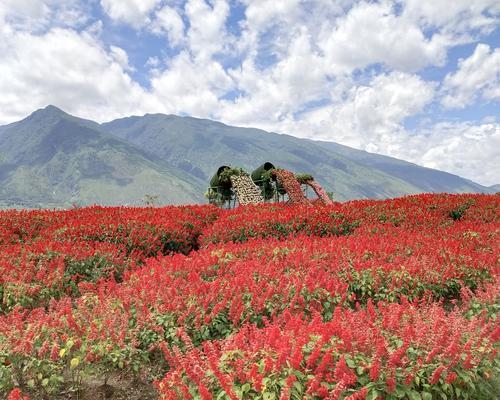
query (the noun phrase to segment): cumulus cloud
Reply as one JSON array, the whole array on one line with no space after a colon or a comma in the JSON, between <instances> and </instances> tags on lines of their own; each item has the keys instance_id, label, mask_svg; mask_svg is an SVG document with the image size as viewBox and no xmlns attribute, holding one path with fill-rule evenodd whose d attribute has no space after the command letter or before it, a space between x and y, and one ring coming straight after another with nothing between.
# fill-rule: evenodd
<instances>
[{"instance_id":1,"label":"cumulus cloud","mask_svg":"<svg viewBox=\"0 0 500 400\"><path fill-rule=\"evenodd\" d=\"M28 112L52 103L60 106L69 112L79 115L100 120L114 116L125 115L147 109L147 105L153 99L148 99L143 88L132 80L122 66L127 63L126 55L123 50L115 47L110 52L106 52L101 44L91 35L60 28L55 28L42 35L32 35L26 32L19 32L4 36L0 44L0 121L6 121L25 116Z\"/></svg>"},{"instance_id":2,"label":"cumulus cloud","mask_svg":"<svg viewBox=\"0 0 500 400\"><path fill-rule=\"evenodd\" d=\"M439 28L448 33L456 35L483 33L489 33L498 26L498 16L500 13L500 3L495 0L477 0L473 1L467 0L440 1L430 0L406 0L400 2L404 9L403 15L408 18L414 20L427 27Z\"/></svg>"},{"instance_id":3,"label":"cumulus cloud","mask_svg":"<svg viewBox=\"0 0 500 400\"><path fill-rule=\"evenodd\" d=\"M375 76L367 85L356 85L351 82L345 82L338 98L331 100L330 104L302 113L296 118L291 118L276 126L281 131L290 132L296 135L325 140L331 140L370 151L387 151L387 147L391 145L393 137L404 137L404 132L402 124L406 118L422 112L424 107L433 100L435 84L424 81L417 75L399 72Z\"/></svg>"},{"instance_id":4,"label":"cumulus cloud","mask_svg":"<svg viewBox=\"0 0 500 400\"><path fill-rule=\"evenodd\" d=\"M229 14L229 5L227 0L214 0L211 5L204 0L188 0L185 6L185 12L190 23L190 27L188 32L189 50L199 58L198 63L207 60L216 53L222 51L224 48L227 36L225 25L226 20Z\"/></svg>"},{"instance_id":5,"label":"cumulus cloud","mask_svg":"<svg viewBox=\"0 0 500 400\"><path fill-rule=\"evenodd\" d=\"M220 97L232 88L232 81L220 64L214 61L203 64L197 63L187 51L183 51L173 60L165 71L159 72L151 78L152 95L162 103L164 112L179 113L185 113L200 117L212 116L218 106Z\"/></svg>"},{"instance_id":6,"label":"cumulus cloud","mask_svg":"<svg viewBox=\"0 0 500 400\"><path fill-rule=\"evenodd\" d=\"M248 0L244 2L247 6L245 13L247 26L255 29L261 31L267 26L271 24L278 23L284 18L288 18L293 19L297 18L300 13L300 5L298 0L278 0L270 2L265 0Z\"/></svg>"},{"instance_id":7,"label":"cumulus cloud","mask_svg":"<svg viewBox=\"0 0 500 400\"><path fill-rule=\"evenodd\" d=\"M12 26L18 29L23 29L35 23L35 28L38 28L44 25L50 10L43 0L38 0L33 1L25 0L17 1L15 0L6 0L0 4L0 17L1 17Z\"/></svg>"},{"instance_id":8,"label":"cumulus cloud","mask_svg":"<svg viewBox=\"0 0 500 400\"><path fill-rule=\"evenodd\" d=\"M155 13L155 19L150 29L155 33L161 35L167 35L169 41L172 46L178 46L183 42L185 26L181 16L175 8L168 6L166 6Z\"/></svg>"},{"instance_id":9,"label":"cumulus cloud","mask_svg":"<svg viewBox=\"0 0 500 400\"><path fill-rule=\"evenodd\" d=\"M496 123L494 118L488 122L477 124L469 122L443 122L431 123L424 127L406 129L403 123L405 119L422 112L427 104L431 104L435 91L435 85L424 81L414 75L402 73L393 73L375 77L368 86L355 86L348 90L342 102L318 108L291 119L276 123L268 128L301 136L338 142L371 152L383 154L413 162L417 164L450 172L487 185L498 183L498 171L500 171L500 124Z\"/></svg>"},{"instance_id":10,"label":"cumulus cloud","mask_svg":"<svg viewBox=\"0 0 500 400\"><path fill-rule=\"evenodd\" d=\"M65 27L78 27L83 25L89 20L89 5L76 0L69 0L62 2L55 0L3 0L0 4L0 21L5 31L9 30L20 30L34 32L40 32L54 26Z\"/></svg>"},{"instance_id":11,"label":"cumulus cloud","mask_svg":"<svg viewBox=\"0 0 500 400\"><path fill-rule=\"evenodd\" d=\"M413 135L408 135L409 141L399 143L394 155L428 167L451 172L458 175L486 185L498 184L500 165L500 124L491 123L477 124L466 122L455 123L443 122L434 125Z\"/></svg>"},{"instance_id":12,"label":"cumulus cloud","mask_svg":"<svg viewBox=\"0 0 500 400\"><path fill-rule=\"evenodd\" d=\"M121 48L120 47L111 45L110 48L110 55L113 59L116 62L121 66L123 70L130 70L132 69L129 64L128 53L127 55L126 51Z\"/></svg>"},{"instance_id":13,"label":"cumulus cloud","mask_svg":"<svg viewBox=\"0 0 500 400\"><path fill-rule=\"evenodd\" d=\"M353 69L362 68L371 64L380 63L389 67L405 71L416 71L428 65L442 65L446 57L446 49L450 42L449 38L438 33L433 34L431 38L427 38L424 33L414 21L394 13L393 4L389 2L373 3L362 2L352 8L344 18L340 18L331 32L323 32L322 48L325 53L333 73L350 73Z\"/></svg>"},{"instance_id":14,"label":"cumulus cloud","mask_svg":"<svg viewBox=\"0 0 500 400\"><path fill-rule=\"evenodd\" d=\"M150 14L161 0L101 0L101 5L103 9L112 19L130 24L131 25L136 28L142 27L150 22Z\"/></svg>"},{"instance_id":15,"label":"cumulus cloud","mask_svg":"<svg viewBox=\"0 0 500 400\"><path fill-rule=\"evenodd\" d=\"M469 58L459 60L457 72L447 74L443 84L443 91L445 94L442 100L444 106L450 108L462 108L473 102L479 97L490 100L500 99L500 48L492 49L487 44L478 44L473 54Z\"/></svg>"},{"instance_id":16,"label":"cumulus cloud","mask_svg":"<svg viewBox=\"0 0 500 400\"><path fill-rule=\"evenodd\" d=\"M247 125L259 121L259 125L268 127L294 113L301 111L306 104L319 98L330 97L329 86L326 78L324 61L318 53L312 48L310 36L305 28L292 39L285 56L271 68L262 71L251 58L246 59L241 68L232 69L228 72L235 82L240 95L235 99L221 101L222 106L216 115L223 120L233 123Z\"/></svg>"}]
</instances>

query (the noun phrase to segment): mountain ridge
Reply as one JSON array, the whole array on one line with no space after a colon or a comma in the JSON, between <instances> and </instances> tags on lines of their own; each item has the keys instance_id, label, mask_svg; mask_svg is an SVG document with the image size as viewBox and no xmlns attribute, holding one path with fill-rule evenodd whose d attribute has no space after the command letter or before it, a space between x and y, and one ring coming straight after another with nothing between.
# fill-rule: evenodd
<instances>
[{"instance_id":1,"label":"mountain ridge","mask_svg":"<svg viewBox=\"0 0 500 400\"><path fill-rule=\"evenodd\" d=\"M197 194L188 182L167 164L163 162L130 143L100 130L95 122L74 117L54 107L48 107L36 111L26 118L3 129L0 138L0 204L4 206L49 207L66 207L72 204L140 204L141 198L152 188L150 184L143 184L149 180L156 187L163 187L164 192L169 188L181 187L170 195L174 202L189 203Z\"/></svg>"},{"instance_id":2,"label":"mountain ridge","mask_svg":"<svg viewBox=\"0 0 500 400\"><path fill-rule=\"evenodd\" d=\"M488 192L488 188L452 174L423 167L408 162L385 156L377 155L350 148L331 142L316 141L308 139L301 139L285 134L279 134L252 128L246 128L232 127L222 123L204 119L158 114L147 114L143 117L128 117L102 124L104 129L119 136L132 141L136 144L150 151L165 156L169 154L164 147L165 137L159 138L158 132L151 133L145 130L146 126L142 125L138 129L130 126L135 123L142 124L148 119L162 119L170 121L187 121L191 125L209 124L214 125L221 130L234 129L238 130L239 138L248 134L259 134L261 138L264 137L270 141L286 141L295 145L308 142L314 150L324 153L327 146L338 146L334 149L336 153L331 167L340 169L345 168L345 159L352 161L355 154L365 154L370 156L377 157L412 168L416 168L421 172L438 172L438 178L444 177L448 179L458 179L455 185L460 184L460 190ZM441 187L438 185L422 187L422 181L405 189L404 194L423 192L425 188L429 191L457 191L452 187L445 185ZM314 170L302 171L306 166L299 163L288 163L284 161L284 166L299 172L309 172L323 179L327 178L327 185L336 184L323 175ZM247 167L255 167L257 162L253 160L253 165L246 165L244 160L231 159L230 155L218 159L219 165L230 162ZM229 150L245 150L245 143L235 143L234 135L229 142L230 149L224 153L229 155ZM384 169L384 176L390 175L392 183L398 183L404 185L401 181L402 176L394 173L388 174L389 170ZM371 171L366 172L369 176L373 171L373 165L357 160ZM276 159L276 155L267 151L267 156L271 161ZM290 151L296 155L300 154L298 146ZM367 196L374 196L374 190L363 193ZM308 154L309 160L314 164L314 155ZM348 153L338 151L339 148L350 149ZM215 162L206 169L211 170L216 168ZM347 195L340 198L344 199L355 197ZM168 135L163 125L163 136ZM262 156L259 161L270 161ZM363 195L362 190L358 190L357 195ZM370 188L370 182L365 182L367 187ZM387 195L395 195L394 190ZM256 139L249 137L249 142ZM140 139L147 135L145 140ZM129 125L127 130L127 121Z\"/></svg>"},{"instance_id":3,"label":"mountain ridge","mask_svg":"<svg viewBox=\"0 0 500 400\"><path fill-rule=\"evenodd\" d=\"M160 204L204 202L203 195L211 176L220 165L229 164L242 167L249 171L266 161L299 173L311 173L338 200L369 197L382 198L429 191L466 192L482 192L489 193L498 191L452 174L423 167L390 157L369 153L332 142L323 142L270 132L254 128L235 127L207 119L156 113L121 118L100 124L94 121L76 117L50 105L34 112L22 120L0 127L0 206L48 207L67 207L72 204L143 204L144 195L158 195Z\"/></svg>"}]
</instances>

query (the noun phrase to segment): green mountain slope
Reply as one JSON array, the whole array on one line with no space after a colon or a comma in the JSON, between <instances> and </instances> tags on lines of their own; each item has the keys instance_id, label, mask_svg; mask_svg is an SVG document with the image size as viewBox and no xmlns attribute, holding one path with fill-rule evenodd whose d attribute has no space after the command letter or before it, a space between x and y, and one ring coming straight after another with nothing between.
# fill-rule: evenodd
<instances>
[{"instance_id":1,"label":"green mountain slope","mask_svg":"<svg viewBox=\"0 0 500 400\"><path fill-rule=\"evenodd\" d=\"M125 118L102 124L72 116L50 105L21 121L0 127L0 207L67 207L73 204L85 205L89 204L128 205L142 204L146 195L158 196L159 204L206 202L203 196L212 175L220 165L240 166L250 171L266 161L299 173L311 173L338 200L358 198L382 198L422 192L496 192L494 187L487 188L457 176L388 157L367 153L334 143L306 140L256 129L232 127L210 120L159 114Z\"/></svg>"},{"instance_id":2,"label":"green mountain slope","mask_svg":"<svg viewBox=\"0 0 500 400\"><path fill-rule=\"evenodd\" d=\"M54 107L50 106L42 110L38 110L24 120L2 127L0 134L0 206L7 207L17 206L32 207L65 207L75 204L140 204L146 194L158 195L160 201L168 203L189 203L202 198L198 191L193 188L192 179L186 180L165 162L118 138L100 131L97 123L73 117Z\"/></svg>"},{"instance_id":3,"label":"green mountain slope","mask_svg":"<svg viewBox=\"0 0 500 400\"><path fill-rule=\"evenodd\" d=\"M225 164L240 166L250 170L265 161L270 161L277 165L294 171L311 173L328 191L333 191L337 200L371 197L377 198L390 197L422 192L487 192L487 188L451 174L422 167L396 159L371 154L335 144L301 139L286 135L271 133L256 129L239 128L208 120L159 114L141 116L115 120L101 125L104 130L130 141L147 151L153 153L189 174L207 182L218 166Z\"/></svg>"}]
</instances>

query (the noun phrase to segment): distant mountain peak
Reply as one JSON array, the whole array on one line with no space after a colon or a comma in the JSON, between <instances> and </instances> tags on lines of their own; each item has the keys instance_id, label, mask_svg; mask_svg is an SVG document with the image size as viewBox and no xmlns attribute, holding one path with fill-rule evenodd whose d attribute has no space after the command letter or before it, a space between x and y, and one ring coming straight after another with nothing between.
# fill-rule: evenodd
<instances>
[{"instance_id":1,"label":"distant mountain peak","mask_svg":"<svg viewBox=\"0 0 500 400\"><path fill-rule=\"evenodd\" d=\"M53 105L47 105L46 107L38 109L31 114L25 119L28 120L32 120L37 118L46 119L52 119L64 117L70 117L72 116L59 108Z\"/></svg>"},{"instance_id":2,"label":"distant mountain peak","mask_svg":"<svg viewBox=\"0 0 500 400\"><path fill-rule=\"evenodd\" d=\"M30 123L35 121L40 123L47 124L54 124L58 123L63 120L70 121L77 124L81 126L85 126L94 129L99 129L99 124L91 120L86 119L72 115L68 113L54 105L50 104L43 108L41 108L35 111L26 118L20 122Z\"/></svg>"},{"instance_id":3,"label":"distant mountain peak","mask_svg":"<svg viewBox=\"0 0 500 400\"><path fill-rule=\"evenodd\" d=\"M50 104L45 107L39 109L34 112L35 113L39 113L48 114L46 113L55 114L70 115L61 109L56 106Z\"/></svg>"},{"instance_id":4,"label":"distant mountain peak","mask_svg":"<svg viewBox=\"0 0 500 400\"><path fill-rule=\"evenodd\" d=\"M58 107L51 104L48 105L43 109L48 111L52 111L65 112L63 111L59 108Z\"/></svg>"}]
</instances>

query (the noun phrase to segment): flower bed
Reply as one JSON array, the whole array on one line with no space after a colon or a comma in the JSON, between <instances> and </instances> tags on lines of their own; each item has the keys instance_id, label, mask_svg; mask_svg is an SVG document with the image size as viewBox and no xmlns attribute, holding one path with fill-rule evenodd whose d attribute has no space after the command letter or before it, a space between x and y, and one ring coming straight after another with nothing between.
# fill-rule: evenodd
<instances>
[{"instance_id":1,"label":"flower bed","mask_svg":"<svg viewBox=\"0 0 500 400\"><path fill-rule=\"evenodd\" d=\"M155 386L161 399L296 399L494 398L499 380L498 348L500 335L497 322L499 290L498 235L500 231L498 196L474 195L422 195L382 201L359 201L315 207L275 205L248 206L225 212L214 207L118 208L95 207L68 211L0 212L0 254L2 309L0 316L0 397L5 398L56 398L63 391L75 397L83 382L105 381L106 376L116 375Z\"/></svg>"}]
</instances>

